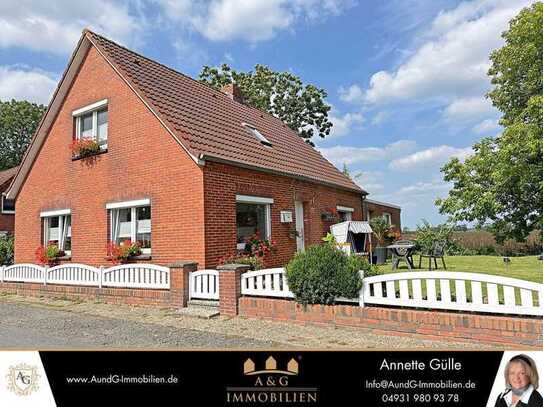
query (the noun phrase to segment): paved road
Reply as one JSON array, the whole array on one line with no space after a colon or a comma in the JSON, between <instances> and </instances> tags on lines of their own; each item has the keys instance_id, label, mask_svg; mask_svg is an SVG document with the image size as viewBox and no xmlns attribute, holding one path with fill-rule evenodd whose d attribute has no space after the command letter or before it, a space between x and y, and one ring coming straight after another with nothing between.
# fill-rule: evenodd
<instances>
[{"instance_id":1,"label":"paved road","mask_svg":"<svg viewBox=\"0 0 543 407\"><path fill-rule=\"evenodd\" d=\"M5 302L0 301L0 348L33 349L104 348L137 348L141 349L162 347L163 348L254 348L269 348L274 346L274 342L254 340L247 338L182 328L171 327L155 324L116 319L24 304Z\"/></svg>"}]
</instances>

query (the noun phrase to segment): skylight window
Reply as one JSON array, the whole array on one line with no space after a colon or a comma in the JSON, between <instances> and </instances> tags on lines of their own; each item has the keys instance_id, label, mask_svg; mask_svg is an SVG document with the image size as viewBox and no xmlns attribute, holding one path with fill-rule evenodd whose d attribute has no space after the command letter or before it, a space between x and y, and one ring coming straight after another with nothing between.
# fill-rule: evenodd
<instances>
[{"instance_id":1,"label":"skylight window","mask_svg":"<svg viewBox=\"0 0 543 407\"><path fill-rule=\"evenodd\" d=\"M261 144L271 147L272 147L272 143L258 130L252 126L246 123L242 123L251 133L251 134L259 140Z\"/></svg>"}]
</instances>

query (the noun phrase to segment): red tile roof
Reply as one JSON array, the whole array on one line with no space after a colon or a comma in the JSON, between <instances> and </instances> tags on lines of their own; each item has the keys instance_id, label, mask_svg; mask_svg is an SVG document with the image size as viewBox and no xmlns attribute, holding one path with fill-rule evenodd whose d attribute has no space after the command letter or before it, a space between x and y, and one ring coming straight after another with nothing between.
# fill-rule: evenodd
<instances>
[{"instance_id":1,"label":"red tile roof","mask_svg":"<svg viewBox=\"0 0 543 407\"><path fill-rule=\"evenodd\" d=\"M274 172L312 180L346 189L362 192L361 188L342 173L280 120L267 113L232 100L229 96L161 64L133 52L97 34L87 30L86 35L91 41L146 101L194 157L213 160L225 161L236 165L254 167ZM241 123L246 123L258 129L272 144L272 148L262 145Z\"/></svg>"},{"instance_id":2,"label":"red tile roof","mask_svg":"<svg viewBox=\"0 0 543 407\"><path fill-rule=\"evenodd\" d=\"M9 184L14 177L17 173L17 172L19 168L18 166L6 170L0 171L0 192L4 192L6 188L10 185Z\"/></svg>"}]
</instances>

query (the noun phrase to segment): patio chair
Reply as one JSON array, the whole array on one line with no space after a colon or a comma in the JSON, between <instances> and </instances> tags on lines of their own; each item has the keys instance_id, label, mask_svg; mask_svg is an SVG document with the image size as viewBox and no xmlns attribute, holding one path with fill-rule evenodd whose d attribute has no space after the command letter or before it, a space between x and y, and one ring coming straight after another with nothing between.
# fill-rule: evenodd
<instances>
[{"instance_id":1,"label":"patio chair","mask_svg":"<svg viewBox=\"0 0 543 407\"><path fill-rule=\"evenodd\" d=\"M398 268L400 260L405 260L408 266L408 270L412 270L412 265L414 268L414 261L412 256L413 248L404 248L392 250L392 266L393 270ZM399 240L394 242L394 245L415 245L415 242L408 240Z\"/></svg>"},{"instance_id":2,"label":"patio chair","mask_svg":"<svg viewBox=\"0 0 543 407\"><path fill-rule=\"evenodd\" d=\"M434 242L431 249L427 252L421 252L419 259L419 269L421 268L421 264L423 257L429 259L429 270L432 270L432 260L434 261L435 269L438 269L437 260L439 257L442 261L443 267L446 271L446 265L444 259L446 242L440 241L438 242Z\"/></svg>"}]
</instances>

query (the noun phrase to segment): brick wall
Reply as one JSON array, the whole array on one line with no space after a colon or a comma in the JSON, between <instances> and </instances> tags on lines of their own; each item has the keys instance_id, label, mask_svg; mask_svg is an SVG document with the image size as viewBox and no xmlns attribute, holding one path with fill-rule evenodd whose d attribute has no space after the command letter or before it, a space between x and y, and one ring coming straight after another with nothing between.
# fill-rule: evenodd
<instances>
[{"instance_id":1,"label":"brick wall","mask_svg":"<svg viewBox=\"0 0 543 407\"><path fill-rule=\"evenodd\" d=\"M292 257L296 251L296 238L289 238L289 230L295 227L295 201L303 202L304 208L305 246L322 243L321 238L327 233L330 223L322 222L321 215L326 208L334 208L338 205L354 208L353 220L362 220L361 198L360 194L281 176L269 174L223 164L207 162L204 168L204 183L206 254L206 269L215 267L220 257L235 251L236 245L236 194L273 198L274 202L271 208L271 238L277 242L277 252L271 256L267 266L271 267L285 265ZM293 215L293 223L280 223L280 211L291 211Z\"/></svg>"},{"instance_id":2,"label":"brick wall","mask_svg":"<svg viewBox=\"0 0 543 407\"><path fill-rule=\"evenodd\" d=\"M72 261L92 265L106 264L106 245L109 237L108 218L105 206L107 202L113 202L149 198L152 206L152 263L163 264L179 260L193 260L204 264L203 180L202 171L175 141L159 122L94 48L91 48L24 184L17 199L15 259L17 263L33 262L35 250L41 243L41 211L60 209L72 209ZM70 146L74 132L73 110L108 98L108 152L92 158L72 161Z\"/></svg>"},{"instance_id":3,"label":"brick wall","mask_svg":"<svg viewBox=\"0 0 543 407\"><path fill-rule=\"evenodd\" d=\"M12 214L5 214L1 213L1 207L0 210L0 231L4 231L13 234L14 230L14 226L15 216ZM9 180L0 185L0 195L7 190L12 179L11 177ZM0 202L1 205L1 199Z\"/></svg>"},{"instance_id":4,"label":"brick wall","mask_svg":"<svg viewBox=\"0 0 543 407\"><path fill-rule=\"evenodd\" d=\"M40 297L44 296L56 298L67 298L77 300L98 300L108 303L144 306L168 307L171 303L171 294L170 290L139 289L113 288L104 288L77 286L53 285L45 285L37 283L10 283L5 282L0 284L0 291L4 294L13 294L34 297Z\"/></svg>"},{"instance_id":5,"label":"brick wall","mask_svg":"<svg viewBox=\"0 0 543 407\"><path fill-rule=\"evenodd\" d=\"M376 334L418 336L428 339L442 339L479 341L513 346L517 345L543 346L543 320L534 318L518 318L506 316L480 315L465 313L426 311L407 309L353 306L349 305L310 305L306 309L294 301L275 299L247 297L241 297L239 301L239 315L281 321L291 321L304 324L347 326L367 329Z\"/></svg>"},{"instance_id":6,"label":"brick wall","mask_svg":"<svg viewBox=\"0 0 543 407\"><path fill-rule=\"evenodd\" d=\"M0 213L0 231L4 231L13 234L15 217L13 214L4 214Z\"/></svg>"},{"instance_id":7,"label":"brick wall","mask_svg":"<svg viewBox=\"0 0 543 407\"><path fill-rule=\"evenodd\" d=\"M391 223L395 226L395 230L401 231L401 211L400 209L384 205L381 205L373 203L365 202L364 205L366 207L364 211L365 212L364 216L369 215L369 219L382 216L384 212L391 214Z\"/></svg>"}]
</instances>

